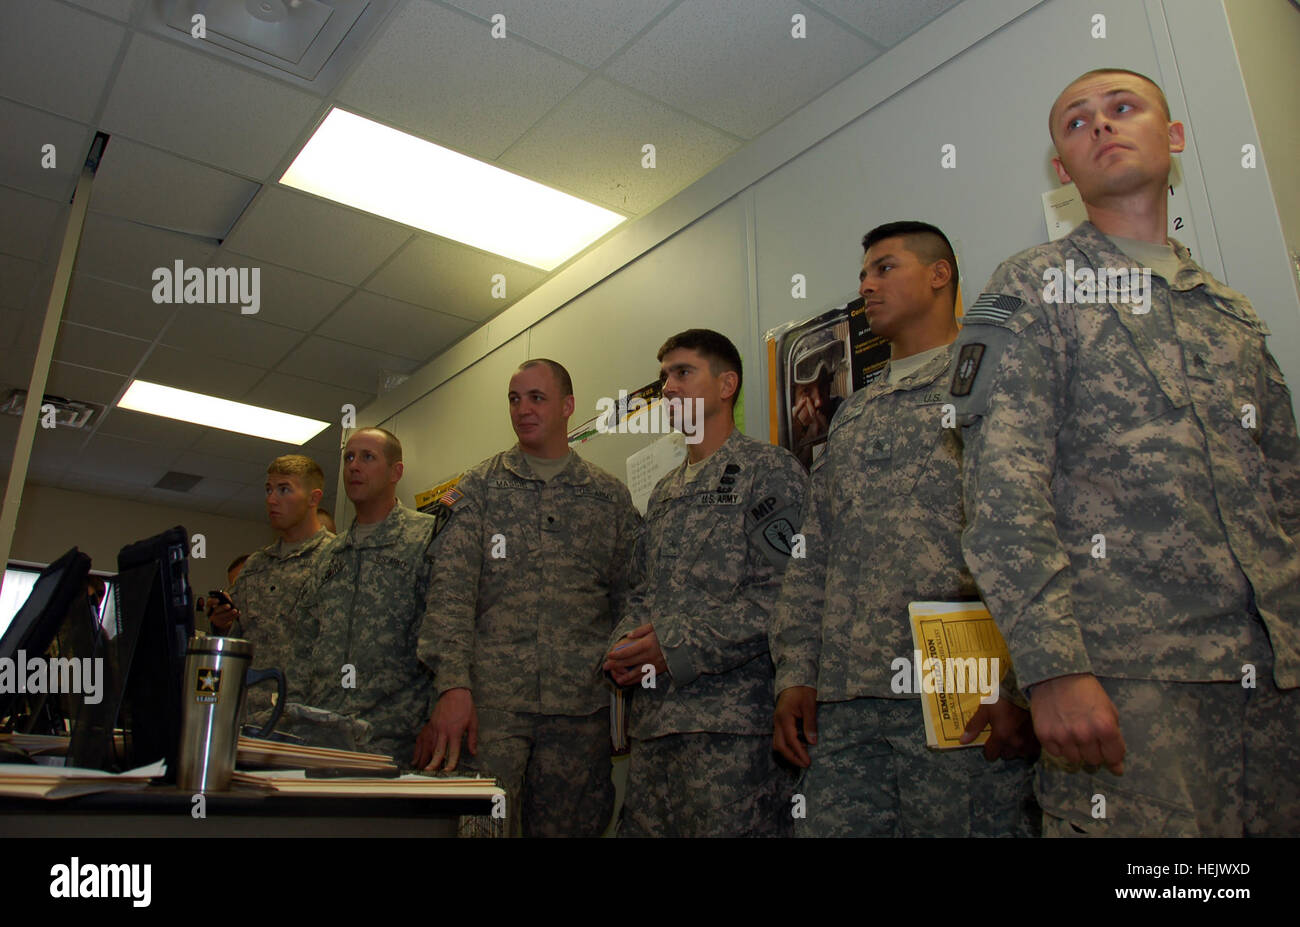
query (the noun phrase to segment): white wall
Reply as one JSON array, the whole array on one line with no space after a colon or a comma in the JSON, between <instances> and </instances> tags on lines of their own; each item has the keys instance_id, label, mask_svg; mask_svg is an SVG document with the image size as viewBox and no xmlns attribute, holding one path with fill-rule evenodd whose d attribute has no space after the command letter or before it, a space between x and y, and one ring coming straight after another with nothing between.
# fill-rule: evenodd
<instances>
[{"instance_id":1,"label":"white wall","mask_svg":"<svg viewBox=\"0 0 1300 927\"><path fill-rule=\"evenodd\" d=\"M1293 253L1300 253L1300 174L1296 170L1297 154L1300 148L1300 10L1288 0L1225 0L1225 7L1267 168L1288 246Z\"/></svg>"},{"instance_id":2,"label":"white wall","mask_svg":"<svg viewBox=\"0 0 1300 927\"><path fill-rule=\"evenodd\" d=\"M513 442L503 399L509 372L526 356L551 356L572 369L578 403L573 425L594 414L595 398L640 386L655 375L654 352L665 337L682 328L707 325L730 335L746 359L746 431L765 437L767 412L761 333L785 320L813 315L855 295L863 233L878 223L904 218L929 220L947 231L958 252L966 306L999 262L1046 237L1040 194L1056 186L1045 117L1054 98L1073 77L1096 66L1115 65L1147 73L1164 86L1175 118L1185 121L1191 140L1179 163L1187 214L1183 239L1206 269L1248 295L1273 332L1272 349L1292 383L1300 382L1300 306L1266 170L1242 170L1239 147L1256 136L1222 0L1046 0L967 0L755 141L698 183L576 262L359 415L359 424L389 421L409 449L403 500ZM601 436L583 446L582 454L624 478L623 459L650 438ZM798 272L807 278L807 299L792 299L790 277ZM956 145L957 168L939 166L943 144ZM1106 39L1092 37L1093 15L1106 16Z\"/></svg>"},{"instance_id":3,"label":"white wall","mask_svg":"<svg viewBox=\"0 0 1300 927\"><path fill-rule=\"evenodd\" d=\"M199 532L205 536L206 556L189 562L190 582L197 596L226 585L225 568L237 555L254 551L274 540L269 524L27 483L25 487L11 554L12 559L43 563L52 562L74 545L91 557L94 570L116 573L117 552L128 544L149 537L181 524L193 535Z\"/></svg>"}]
</instances>

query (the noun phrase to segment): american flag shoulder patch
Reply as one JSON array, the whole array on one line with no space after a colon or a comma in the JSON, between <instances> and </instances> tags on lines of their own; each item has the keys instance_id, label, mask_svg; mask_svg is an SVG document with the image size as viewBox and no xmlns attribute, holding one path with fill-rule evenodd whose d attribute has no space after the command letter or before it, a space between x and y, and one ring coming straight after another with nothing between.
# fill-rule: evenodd
<instances>
[{"instance_id":1,"label":"american flag shoulder patch","mask_svg":"<svg viewBox=\"0 0 1300 927\"><path fill-rule=\"evenodd\" d=\"M440 496L438 501L449 508L453 507L464 495L454 488L450 488Z\"/></svg>"},{"instance_id":2,"label":"american flag shoulder patch","mask_svg":"<svg viewBox=\"0 0 1300 927\"><path fill-rule=\"evenodd\" d=\"M971 321L998 324L1004 324L1010 316L1023 305L1023 300L1017 297L1005 294L995 293L981 293L970 309L962 318L963 324Z\"/></svg>"}]
</instances>

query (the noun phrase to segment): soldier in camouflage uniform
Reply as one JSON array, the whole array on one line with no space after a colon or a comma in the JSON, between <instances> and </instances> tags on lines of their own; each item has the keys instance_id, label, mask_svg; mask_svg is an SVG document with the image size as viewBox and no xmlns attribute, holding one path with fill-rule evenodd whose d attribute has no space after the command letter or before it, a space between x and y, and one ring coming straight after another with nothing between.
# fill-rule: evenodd
<instances>
[{"instance_id":1,"label":"soldier in camouflage uniform","mask_svg":"<svg viewBox=\"0 0 1300 927\"><path fill-rule=\"evenodd\" d=\"M300 612L304 633L300 635L299 664L308 670L302 700L310 706L368 722L373 736L357 748L392 755L399 764L410 761L421 719L427 716L431 702L431 675L416 656L420 624L428 605L435 519L399 504L395 487L403 472L401 444L384 429L370 428L357 431L346 443L343 460L346 490L357 511L350 531L335 538L322 553L320 564L304 592Z\"/></svg>"},{"instance_id":2,"label":"soldier in camouflage uniform","mask_svg":"<svg viewBox=\"0 0 1300 927\"><path fill-rule=\"evenodd\" d=\"M614 633L605 667L619 685L632 686L629 771L621 835L789 835L793 776L776 762L770 739L772 671L767 642L768 621L791 550L808 477L790 452L747 437L734 428L733 411L742 376L740 357L731 341L716 332L696 329L671 337L659 351L665 398L672 402L699 400L703 410L685 462L658 482L650 498L643 532L635 550L633 572L637 583L626 614Z\"/></svg>"},{"instance_id":3,"label":"soldier in camouflage uniform","mask_svg":"<svg viewBox=\"0 0 1300 927\"><path fill-rule=\"evenodd\" d=\"M511 379L507 398L519 444L476 465L440 500L438 517L446 521L434 546L442 566L433 582L432 605L420 635L420 656L435 672L438 706L418 741L416 765L480 771L497 778L508 794L507 829L514 834L599 836L610 823L614 802L609 715L610 694L599 668L626 586L626 565L640 520L626 487L614 476L585 461L567 446L567 424L575 405L569 373L555 361L526 361ZM470 758L460 753L461 738L468 733Z\"/></svg>"},{"instance_id":4,"label":"soldier in camouflage uniform","mask_svg":"<svg viewBox=\"0 0 1300 927\"><path fill-rule=\"evenodd\" d=\"M980 709L966 733L972 739L991 717L996 725L984 750L933 750L927 747L921 703L911 686L895 688L895 659L914 659L908 602L977 599L976 586L962 560L960 450L953 422L944 423L957 285L956 257L939 229L920 222L895 222L874 229L865 236L860 291L872 332L891 341L891 360L881 376L852 395L831 421L827 451L815 469L802 520L807 556L791 559L770 634L778 697L773 738L777 751L805 770L797 790L807 803L793 823L798 836L996 836L1033 834L1036 821L1027 760L998 758L1030 747L1029 714L1006 698ZM800 741L795 723L801 721L809 747Z\"/></svg>"},{"instance_id":5,"label":"soldier in camouflage uniform","mask_svg":"<svg viewBox=\"0 0 1300 927\"><path fill-rule=\"evenodd\" d=\"M266 500L268 519L279 540L247 557L228 591L234 606L217 606L210 615L214 633L244 638L255 644L254 665L259 668L277 668L285 672L290 698L296 698L294 669L290 666L293 654L299 596L332 534L320 526L316 512L323 493L324 475L318 463L302 455L284 455L273 460L267 469ZM260 722L271 705L270 691L263 684L248 691L247 710L250 721Z\"/></svg>"},{"instance_id":6,"label":"soldier in camouflage uniform","mask_svg":"<svg viewBox=\"0 0 1300 927\"><path fill-rule=\"evenodd\" d=\"M1107 70L1083 75L1060 95L1049 117L1059 179L1076 183L1091 220L1058 241L1024 251L1001 264L965 319L950 389L965 433L966 559L1009 646L1045 754L1035 782L1046 835L1300 833L1300 575L1300 452L1289 390L1265 344L1265 329L1244 297L1210 277L1167 232L1166 187L1172 152L1182 151L1185 138L1158 86L1133 72ZM1124 269L1122 284L1096 286L1096 275Z\"/></svg>"}]
</instances>

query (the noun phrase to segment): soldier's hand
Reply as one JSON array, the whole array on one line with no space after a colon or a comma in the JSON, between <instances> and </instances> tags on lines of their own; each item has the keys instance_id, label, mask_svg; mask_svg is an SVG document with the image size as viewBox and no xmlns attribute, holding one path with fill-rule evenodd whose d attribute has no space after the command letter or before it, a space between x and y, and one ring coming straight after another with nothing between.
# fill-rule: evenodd
<instances>
[{"instance_id":1,"label":"soldier's hand","mask_svg":"<svg viewBox=\"0 0 1300 927\"><path fill-rule=\"evenodd\" d=\"M450 772L455 770L459 762L462 738L466 738L469 754L476 754L478 725L477 714L470 690L466 688L449 689L439 699L429 721L417 736L416 749L413 766L431 771L439 769L445 761L445 769Z\"/></svg>"},{"instance_id":2,"label":"soldier's hand","mask_svg":"<svg viewBox=\"0 0 1300 927\"><path fill-rule=\"evenodd\" d=\"M234 623L240 616L239 610L230 605L220 604L218 599L213 598L208 601L219 603L209 612L209 619L213 628L223 634L228 632Z\"/></svg>"},{"instance_id":3,"label":"soldier's hand","mask_svg":"<svg viewBox=\"0 0 1300 927\"><path fill-rule=\"evenodd\" d=\"M817 743L816 688L804 686L793 686L783 690L779 695L774 716L774 750L796 765L807 769L811 764L811 758L799 737L796 721L801 719L805 738L810 746Z\"/></svg>"},{"instance_id":4,"label":"soldier's hand","mask_svg":"<svg viewBox=\"0 0 1300 927\"><path fill-rule=\"evenodd\" d=\"M1032 715L1006 698L999 698L996 702L981 705L966 727L960 739L963 744L969 743L977 737L986 725L992 725L991 733L983 748L984 759L991 761L1001 758L1007 760L1022 756L1032 761L1039 754L1039 743L1034 734Z\"/></svg>"},{"instance_id":5,"label":"soldier's hand","mask_svg":"<svg viewBox=\"0 0 1300 927\"><path fill-rule=\"evenodd\" d=\"M1122 774L1126 749L1119 725L1118 713L1098 680L1091 674L1077 674L1059 677L1035 684L1029 695L1035 733L1045 753L1073 766L1105 766L1116 775Z\"/></svg>"},{"instance_id":6,"label":"soldier's hand","mask_svg":"<svg viewBox=\"0 0 1300 927\"><path fill-rule=\"evenodd\" d=\"M620 686L632 685L640 679L643 665L651 664L657 674L667 673L667 665L652 624L645 624L631 631L615 645L607 655L603 667Z\"/></svg>"}]
</instances>

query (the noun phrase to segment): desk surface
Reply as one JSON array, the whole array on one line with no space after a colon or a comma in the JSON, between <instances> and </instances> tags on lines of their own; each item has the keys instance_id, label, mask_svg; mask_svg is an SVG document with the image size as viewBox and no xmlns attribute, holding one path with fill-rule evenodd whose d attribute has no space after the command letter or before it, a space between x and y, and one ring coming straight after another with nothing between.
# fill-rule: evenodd
<instances>
[{"instance_id":1,"label":"desk surface","mask_svg":"<svg viewBox=\"0 0 1300 927\"><path fill-rule=\"evenodd\" d=\"M138 792L103 793L58 800L0 797L0 836L286 836L456 836L461 815L490 816L492 799L325 796L302 796L239 791L206 794L206 817L194 818L193 793L172 787L154 787Z\"/></svg>"}]
</instances>

